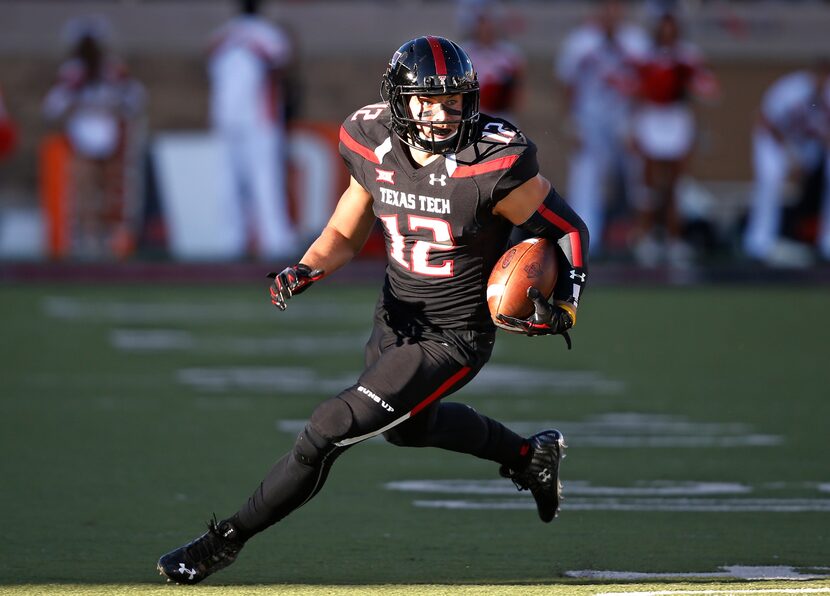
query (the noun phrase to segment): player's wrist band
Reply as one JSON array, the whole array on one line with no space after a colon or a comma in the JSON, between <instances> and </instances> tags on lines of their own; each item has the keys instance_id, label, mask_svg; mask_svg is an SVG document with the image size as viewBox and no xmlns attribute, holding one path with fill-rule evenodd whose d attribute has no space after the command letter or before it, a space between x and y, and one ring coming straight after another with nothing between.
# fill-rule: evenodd
<instances>
[{"instance_id":1,"label":"player's wrist band","mask_svg":"<svg viewBox=\"0 0 830 596\"><path fill-rule=\"evenodd\" d=\"M573 303L563 300L556 300L555 303L556 306L567 312L570 317L572 322L572 326L575 326L576 322L576 314L577 310Z\"/></svg>"}]
</instances>

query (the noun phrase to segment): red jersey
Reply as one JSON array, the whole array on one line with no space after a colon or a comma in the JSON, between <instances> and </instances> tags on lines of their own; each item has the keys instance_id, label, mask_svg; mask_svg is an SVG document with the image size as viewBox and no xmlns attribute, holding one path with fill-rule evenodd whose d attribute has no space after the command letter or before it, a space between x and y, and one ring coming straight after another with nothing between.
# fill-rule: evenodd
<instances>
[{"instance_id":1,"label":"red jersey","mask_svg":"<svg viewBox=\"0 0 830 596\"><path fill-rule=\"evenodd\" d=\"M712 76L704 67L699 52L689 44L680 43L670 47L654 47L637 62L637 71L639 80L638 95L643 100L658 104L667 104L685 101L692 95L710 95L714 93L716 85Z\"/></svg>"}]
</instances>

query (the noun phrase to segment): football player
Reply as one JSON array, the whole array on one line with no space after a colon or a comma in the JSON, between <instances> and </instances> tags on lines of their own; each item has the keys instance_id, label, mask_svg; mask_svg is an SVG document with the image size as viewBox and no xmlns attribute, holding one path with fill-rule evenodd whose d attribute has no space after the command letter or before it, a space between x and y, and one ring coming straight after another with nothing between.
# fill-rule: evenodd
<instances>
[{"instance_id":1,"label":"football player","mask_svg":"<svg viewBox=\"0 0 830 596\"><path fill-rule=\"evenodd\" d=\"M527 320L505 319L499 324L530 335L563 334L575 324L578 301L587 276L588 233L582 221L539 173L534 144L509 122L479 113L479 86L472 63L464 50L448 39L426 35L407 42L395 52L382 79L382 102L360 108L346 119L340 131L341 151L352 177L326 228L297 264L273 275L272 303L283 311L291 299L351 260L359 252L377 218L382 222L389 262L365 353L366 367L354 384L316 407L290 452L276 463L240 510L226 519L210 522L206 534L160 558L157 569L175 583L196 583L232 562L247 541L309 501L322 487L334 460L352 446L377 435L398 446L437 447L497 462L502 475L533 494L541 520L549 523L558 513L560 498L559 467L565 445L560 431L546 430L526 438L464 404L441 401L470 381L491 356L496 330L486 303L486 284L490 272L505 248L512 226L558 241L561 273L550 303L536 291L529 291L537 308Z\"/></svg>"},{"instance_id":2,"label":"football player","mask_svg":"<svg viewBox=\"0 0 830 596\"><path fill-rule=\"evenodd\" d=\"M500 6L488 0L461 0L459 4L459 24L466 37L463 47L475 66L480 88L480 108L489 115L503 118L515 123L515 114L520 105L526 70L526 59L519 47L507 40L504 35L506 16Z\"/></svg>"},{"instance_id":3,"label":"football player","mask_svg":"<svg viewBox=\"0 0 830 596\"><path fill-rule=\"evenodd\" d=\"M771 267L805 267L813 264L813 256L807 246L787 239L783 229L783 207L788 181L794 181L796 185L804 185L810 177L819 174L824 179L817 224L816 239L820 257L830 262L830 137L830 59L823 56L816 59L811 68L788 73L773 83L762 97L759 116L753 132L753 160L755 179L743 242L743 248L747 256Z\"/></svg>"},{"instance_id":4,"label":"football player","mask_svg":"<svg viewBox=\"0 0 830 596\"><path fill-rule=\"evenodd\" d=\"M625 3L618 0L603 0L596 4L597 10L594 18L570 32L565 38L556 58L555 76L562 85L569 118L566 122L566 134L573 143L569 164L568 199L585 221L592 235L592 255L603 253L607 211L617 199L609 190L620 191L628 202L637 187L637 168L627 143L627 135L631 106L629 92L634 80L633 62L647 48L648 40L642 28L624 19Z\"/></svg>"},{"instance_id":5,"label":"football player","mask_svg":"<svg viewBox=\"0 0 830 596\"><path fill-rule=\"evenodd\" d=\"M291 40L283 29L260 14L260 0L238 0L240 12L221 26L211 37L208 59L211 125L219 145L221 160L220 195L223 211L223 232L230 243L230 258L244 257L250 247L256 247L256 255L262 259L296 258L301 249L297 240L298 232L289 212L285 157L287 153L286 108L291 89L287 76L291 68L294 52Z\"/></svg>"}]
</instances>

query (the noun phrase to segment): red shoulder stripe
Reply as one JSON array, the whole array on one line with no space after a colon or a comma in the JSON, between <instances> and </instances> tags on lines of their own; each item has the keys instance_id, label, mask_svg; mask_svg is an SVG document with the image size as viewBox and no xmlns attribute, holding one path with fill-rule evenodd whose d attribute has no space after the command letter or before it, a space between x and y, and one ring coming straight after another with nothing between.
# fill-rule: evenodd
<instances>
[{"instance_id":1,"label":"red shoulder stripe","mask_svg":"<svg viewBox=\"0 0 830 596\"><path fill-rule=\"evenodd\" d=\"M348 133L342 125L341 126L339 136L339 140L348 148L373 163L379 164L380 162L373 150L360 144L352 137Z\"/></svg>"},{"instance_id":2,"label":"red shoulder stripe","mask_svg":"<svg viewBox=\"0 0 830 596\"><path fill-rule=\"evenodd\" d=\"M469 166L458 166L452 174L451 178L471 177L476 175L500 170L509 169L516 161L520 157L517 155L512 155Z\"/></svg>"},{"instance_id":3,"label":"red shoulder stripe","mask_svg":"<svg viewBox=\"0 0 830 596\"><path fill-rule=\"evenodd\" d=\"M573 266L578 267L583 267L582 256L582 250L580 237L578 232L575 227L542 204L538 209L538 213L552 224L565 232L568 237L572 250Z\"/></svg>"}]
</instances>

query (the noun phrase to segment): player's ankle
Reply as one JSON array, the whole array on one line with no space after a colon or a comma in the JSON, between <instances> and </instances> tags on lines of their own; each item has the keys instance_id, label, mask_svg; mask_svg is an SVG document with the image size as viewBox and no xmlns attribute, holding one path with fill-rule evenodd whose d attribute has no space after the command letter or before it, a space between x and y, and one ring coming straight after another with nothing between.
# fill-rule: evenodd
<instances>
[{"instance_id":1,"label":"player's ankle","mask_svg":"<svg viewBox=\"0 0 830 596\"><path fill-rule=\"evenodd\" d=\"M241 523L237 514L234 515L221 521L219 524L220 527L225 524L229 524L232 530L232 534L226 537L231 540L240 544L244 544L257 533L248 529Z\"/></svg>"}]
</instances>

